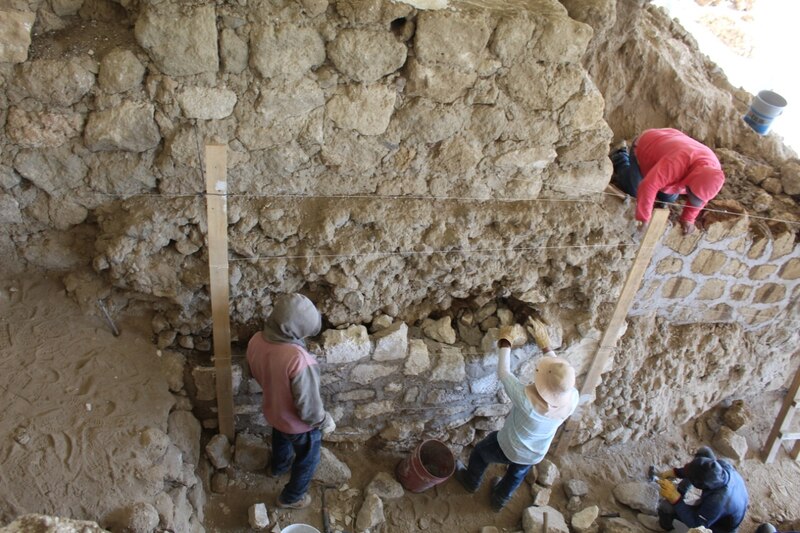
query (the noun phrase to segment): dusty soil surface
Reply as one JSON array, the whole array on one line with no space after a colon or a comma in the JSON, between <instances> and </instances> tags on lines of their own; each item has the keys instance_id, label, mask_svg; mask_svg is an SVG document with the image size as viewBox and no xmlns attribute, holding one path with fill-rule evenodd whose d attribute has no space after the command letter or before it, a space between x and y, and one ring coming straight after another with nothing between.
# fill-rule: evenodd
<instances>
[{"instance_id":1,"label":"dusty soil surface","mask_svg":"<svg viewBox=\"0 0 800 533\"><path fill-rule=\"evenodd\" d=\"M65 293L63 285L54 279L39 279L30 277L0 281L0 397L4 403L0 423L0 525L23 513L38 513L101 521L116 508L149 498L142 497L153 490L144 474L149 465L137 445L139 432L150 426L166 432L168 413L174 401L162 376L155 347L149 342L146 324L141 320L120 321L121 336L115 338L102 318L84 313Z\"/></svg>"},{"instance_id":2,"label":"dusty soil surface","mask_svg":"<svg viewBox=\"0 0 800 533\"><path fill-rule=\"evenodd\" d=\"M693 451L702 444L695 429L697 425L715 426L720 413L714 409L697 421L650 439L591 450L575 449L557 462L560 466L560 476L554 487L550 503L569 519L563 487L564 480L581 479L589 484L589 494L582 501L580 509L598 504L601 513L617 513L635 524L637 512L617 503L611 493L618 482L645 481L645 473L650 463L662 467L682 465L689 460ZM467 494L454 479L420 494L405 493L402 498L385 503L386 523L375 530L386 532L427 531L432 533L479 532L483 526L493 525L502 531L520 531L522 511L533 502L528 483L520 487L509 505L500 513L493 513L489 507L488 478L502 474L502 467L494 466L489 471L477 495ZM758 455L780 406L781 394L770 394L760 398L751 398L747 402L752 414L752 422L738 431L747 438L750 449L747 459L736 466L746 481L751 499L748 515L739 531L750 533L764 520L782 524L785 529L795 528L800 520L800 466L782 451L775 463L766 466ZM266 504L273 519L277 516L280 525L305 523L322 530L320 485L312 485L313 504L307 510L273 512L276 498L286 478L277 481L261 475L236 473L231 487L224 495L210 493L206 510L206 528L214 531L237 532L251 531L247 523L248 506L261 502ZM358 447L353 449L333 448L339 458L346 462L354 473L351 482L340 490L330 489L326 492L327 505L334 520L333 530L354 531L353 523L363 500L363 491L378 471L393 472L395 464L405 456Z\"/></svg>"}]
</instances>

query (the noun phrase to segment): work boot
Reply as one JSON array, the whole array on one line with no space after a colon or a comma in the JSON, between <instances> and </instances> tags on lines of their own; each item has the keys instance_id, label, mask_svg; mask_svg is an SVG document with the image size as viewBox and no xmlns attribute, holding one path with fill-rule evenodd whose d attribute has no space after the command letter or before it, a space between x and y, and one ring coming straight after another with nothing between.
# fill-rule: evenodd
<instances>
[{"instance_id":1,"label":"work boot","mask_svg":"<svg viewBox=\"0 0 800 533\"><path fill-rule=\"evenodd\" d=\"M469 484L466 478L466 468L461 461L457 461L456 468L454 475L455 478L466 491L470 493L474 493L477 492L478 487L474 487Z\"/></svg>"},{"instance_id":2,"label":"work boot","mask_svg":"<svg viewBox=\"0 0 800 533\"><path fill-rule=\"evenodd\" d=\"M496 489L502 479L500 476L496 476L491 480L490 501L490 506L494 512L500 512L507 503L509 499L501 499L497 497L496 493Z\"/></svg>"},{"instance_id":3,"label":"work boot","mask_svg":"<svg viewBox=\"0 0 800 533\"><path fill-rule=\"evenodd\" d=\"M284 503L279 495L277 502L277 507L284 509L302 509L308 507L311 503L312 500L310 495L307 492L304 496L297 501L292 503Z\"/></svg>"}]
</instances>

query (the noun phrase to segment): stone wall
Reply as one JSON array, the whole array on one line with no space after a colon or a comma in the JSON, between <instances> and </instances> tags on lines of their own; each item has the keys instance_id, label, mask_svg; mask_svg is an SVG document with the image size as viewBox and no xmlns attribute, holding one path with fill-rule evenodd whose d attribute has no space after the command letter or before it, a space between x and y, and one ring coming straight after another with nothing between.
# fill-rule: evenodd
<instances>
[{"instance_id":1,"label":"stone wall","mask_svg":"<svg viewBox=\"0 0 800 533\"><path fill-rule=\"evenodd\" d=\"M683 236L677 227L667 234L663 244L657 251L645 275L645 282L630 313L634 316L656 314L674 324L707 323L739 323L745 331L758 331L772 324L796 320L800 281L800 248L795 247L795 229L784 223L750 219L738 203L727 201L711 203L711 209L727 209L742 216L707 213L708 225L706 232Z\"/></svg>"}]
</instances>

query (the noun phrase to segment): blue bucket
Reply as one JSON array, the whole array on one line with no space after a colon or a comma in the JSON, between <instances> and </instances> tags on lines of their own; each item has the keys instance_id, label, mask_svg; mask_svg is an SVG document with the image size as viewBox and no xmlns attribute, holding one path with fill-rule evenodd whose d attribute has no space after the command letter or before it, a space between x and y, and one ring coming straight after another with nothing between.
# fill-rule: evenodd
<instances>
[{"instance_id":1,"label":"blue bucket","mask_svg":"<svg viewBox=\"0 0 800 533\"><path fill-rule=\"evenodd\" d=\"M788 102L781 96L774 92L765 90L760 92L754 97L749 110L743 119L754 131L760 135L764 135L768 133L774 119L781 115Z\"/></svg>"}]
</instances>

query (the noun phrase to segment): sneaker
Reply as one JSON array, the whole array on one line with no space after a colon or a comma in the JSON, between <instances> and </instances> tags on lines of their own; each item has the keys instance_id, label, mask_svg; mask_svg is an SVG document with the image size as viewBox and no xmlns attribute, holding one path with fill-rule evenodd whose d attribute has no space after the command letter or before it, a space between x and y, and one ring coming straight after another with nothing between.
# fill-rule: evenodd
<instances>
[{"instance_id":1,"label":"sneaker","mask_svg":"<svg viewBox=\"0 0 800 533\"><path fill-rule=\"evenodd\" d=\"M497 486L500 482L502 478L499 476L492 478L490 486L491 486L490 495L490 506L494 512L500 512L506 504L508 500L500 500L496 497L495 492Z\"/></svg>"},{"instance_id":2,"label":"sneaker","mask_svg":"<svg viewBox=\"0 0 800 533\"><path fill-rule=\"evenodd\" d=\"M277 507L284 509L303 509L307 507L311 504L312 498L307 492L304 496L297 501L292 503L284 503L279 495L277 502Z\"/></svg>"},{"instance_id":3,"label":"sneaker","mask_svg":"<svg viewBox=\"0 0 800 533\"><path fill-rule=\"evenodd\" d=\"M461 461L457 461L456 468L454 475L455 478L459 483L467 492L472 493L477 492L478 487L473 487L469 485L466 479L466 468Z\"/></svg>"},{"instance_id":4,"label":"sneaker","mask_svg":"<svg viewBox=\"0 0 800 533\"><path fill-rule=\"evenodd\" d=\"M623 139L623 140L618 143L612 148L611 153L612 154L614 154L618 152L623 151L627 152L628 148L627 141Z\"/></svg>"}]
</instances>

